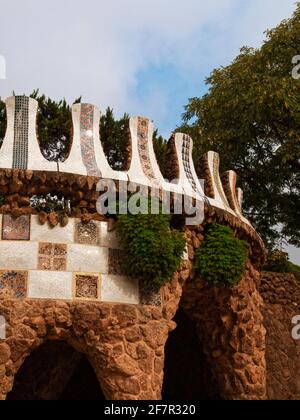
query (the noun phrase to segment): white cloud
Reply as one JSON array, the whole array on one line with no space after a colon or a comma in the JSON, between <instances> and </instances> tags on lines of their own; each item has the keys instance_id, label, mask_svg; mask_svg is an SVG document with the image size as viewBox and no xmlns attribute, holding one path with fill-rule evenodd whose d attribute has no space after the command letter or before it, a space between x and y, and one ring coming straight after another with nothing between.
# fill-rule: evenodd
<instances>
[{"instance_id":1,"label":"white cloud","mask_svg":"<svg viewBox=\"0 0 300 420\"><path fill-rule=\"evenodd\" d=\"M170 0L113 0L109 2L102 0L53 0L49 2L42 2L38 0L0 0L1 17L0 22L0 53L6 56L8 65L6 82L0 85L2 95L9 95L13 89L19 93L28 93L37 86L48 95L59 98L65 96L70 101L81 93L86 101L94 102L104 107L110 105L122 112L126 111L145 114L152 109L155 98L161 98L160 108L165 104L165 109L159 114L166 115L167 104L176 93L172 91L154 92L147 102L140 102L135 91L138 73L151 65L170 64L177 67L179 76L183 78L209 73L210 66L222 64L223 60L231 58L241 44L260 40L263 29L289 14L293 1L271 0L211 0L207 2L196 0L188 0L181 2Z\"/></svg>"}]
</instances>

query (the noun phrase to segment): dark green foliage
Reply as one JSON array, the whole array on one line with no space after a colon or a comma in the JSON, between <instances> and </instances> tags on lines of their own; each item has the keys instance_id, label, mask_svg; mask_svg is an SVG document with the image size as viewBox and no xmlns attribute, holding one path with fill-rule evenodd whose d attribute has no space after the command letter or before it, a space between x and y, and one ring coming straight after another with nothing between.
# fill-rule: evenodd
<instances>
[{"instance_id":1,"label":"dark green foliage","mask_svg":"<svg viewBox=\"0 0 300 420\"><path fill-rule=\"evenodd\" d=\"M215 285L222 285L233 286L239 282L245 272L245 265L248 258L248 244L234 236L234 232L228 227L216 224L214 224L209 226L201 248L196 252L194 265L195 273L206 281Z\"/></svg>"},{"instance_id":2,"label":"dark green foliage","mask_svg":"<svg viewBox=\"0 0 300 420\"><path fill-rule=\"evenodd\" d=\"M215 69L207 80L209 91L203 97L191 99L186 109L183 129L194 137L196 159L209 150L214 150L221 154L222 170L235 169L240 177L240 183L245 193L245 212L272 249L283 239L296 246L300 244L300 103L300 80L295 80L292 76L292 57L299 55L300 31L300 6L298 3L296 11L292 18L284 21L276 28L267 32L267 38L261 49L243 48L239 56L228 66Z\"/></svg>"},{"instance_id":3,"label":"dark green foliage","mask_svg":"<svg viewBox=\"0 0 300 420\"><path fill-rule=\"evenodd\" d=\"M6 130L6 107L0 96L0 148L3 142Z\"/></svg>"},{"instance_id":4,"label":"dark green foliage","mask_svg":"<svg viewBox=\"0 0 300 420\"><path fill-rule=\"evenodd\" d=\"M154 133L153 140L154 151L159 167L164 178L167 179L166 173L167 163L167 156L166 154L168 146L168 142L161 136L158 135L158 131L157 129Z\"/></svg>"},{"instance_id":5,"label":"dark green foliage","mask_svg":"<svg viewBox=\"0 0 300 420\"><path fill-rule=\"evenodd\" d=\"M278 250L277 250L269 254L269 256L264 269L266 271L278 273L288 273L290 268L289 266L290 264L288 254Z\"/></svg>"},{"instance_id":6,"label":"dark green foliage","mask_svg":"<svg viewBox=\"0 0 300 420\"><path fill-rule=\"evenodd\" d=\"M171 216L167 215L131 215L118 215L117 229L122 243L127 252L127 257L124 265L127 275L140 279L145 284L152 285L160 287L171 280L172 276L178 268L181 262L185 247L185 241L181 232L170 229Z\"/></svg>"},{"instance_id":7,"label":"dark green foliage","mask_svg":"<svg viewBox=\"0 0 300 420\"><path fill-rule=\"evenodd\" d=\"M115 119L113 110L111 108L107 108L106 113L101 117L100 124L100 136L104 151L104 152L111 167L116 170L126 170L126 164L128 155L129 133L129 117L126 113L119 121Z\"/></svg>"},{"instance_id":8,"label":"dark green foliage","mask_svg":"<svg viewBox=\"0 0 300 420\"><path fill-rule=\"evenodd\" d=\"M296 279L300 281L300 267L296 265L289 261L289 257L288 254L278 250L276 250L270 254L267 262L264 268L265 272L266 271L277 273L289 273L293 274L296 278Z\"/></svg>"},{"instance_id":9,"label":"dark green foliage","mask_svg":"<svg viewBox=\"0 0 300 420\"><path fill-rule=\"evenodd\" d=\"M298 281L300 281L300 268L299 266L294 264L290 262L289 265L289 272L295 276Z\"/></svg>"},{"instance_id":10,"label":"dark green foliage","mask_svg":"<svg viewBox=\"0 0 300 420\"><path fill-rule=\"evenodd\" d=\"M2 194L0 194L0 206L3 206L5 204L6 200L5 196Z\"/></svg>"},{"instance_id":11,"label":"dark green foliage","mask_svg":"<svg viewBox=\"0 0 300 420\"><path fill-rule=\"evenodd\" d=\"M41 150L47 160L58 161L64 161L67 157L70 150L72 138L72 117L71 108L64 99L57 102L48 98L44 95L40 95L38 89L31 94L31 97L37 100L39 105L38 116L38 136ZM82 98L78 98L75 102L76 103L80 102Z\"/></svg>"}]
</instances>

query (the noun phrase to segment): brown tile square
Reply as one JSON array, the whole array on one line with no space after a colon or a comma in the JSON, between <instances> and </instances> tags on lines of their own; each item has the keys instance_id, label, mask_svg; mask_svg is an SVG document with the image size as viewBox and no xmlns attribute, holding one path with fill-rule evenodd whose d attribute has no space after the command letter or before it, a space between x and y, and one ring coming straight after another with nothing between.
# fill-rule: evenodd
<instances>
[{"instance_id":1,"label":"brown tile square","mask_svg":"<svg viewBox=\"0 0 300 420\"><path fill-rule=\"evenodd\" d=\"M52 266L51 262L51 258L47 257L39 257L38 260L38 270L44 270L51 271Z\"/></svg>"},{"instance_id":2,"label":"brown tile square","mask_svg":"<svg viewBox=\"0 0 300 420\"><path fill-rule=\"evenodd\" d=\"M88 274L75 274L75 297L81 299L98 299L100 293L99 288L99 277L98 275Z\"/></svg>"},{"instance_id":3,"label":"brown tile square","mask_svg":"<svg viewBox=\"0 0 300 420\"><path fill-rule=\"evenodd\" d=\"M22 241L20 240L29 241L30 239L30 216L21 216L15 219L10 215L3 215L2 222L2 240L17 240Z\"/></svg>"},{"instance_id":4,"label":"brown tile square","mask_svg":"<svg viewBox=\"0 0 300 420\"><path fill-rule=\"evenodd\" d=\"M76 221L75 226L75 242L80 244L93 245L98 245L99 241L99 230L98 226L95 222L91 221L87 223L82 222L80 221Z\"/></svg>"},{"instance_id":5,"label":"brown tile square","mask_svg":"<svg viewBox=\"0 0 300 420\"><path fill-rule=\"evenodd\" d=\"M39 254L42 255L52 255L53 248L53 244L49 243L40 243L39 246Z\"/></svg>"},{"instance_id":6,"label":"brown tile square","mask_svg":"<svg viewBox=\"0 0 300 420\"><path fill-rule=\"evenodd\" d=\"M114 275L121 275L125 274L124 271L123 265L126 258L126 253L124 250L112 249L110 247L109 252L109 266L108 270L109 274Z\"/></svg>"},{"instance_id":7,"label":"brown tile square","mask_svg":"<svg viewBox=\"0 0 300 420\"><path fill-rule=\"evenodd\" d=\"M67 245L63 244L54 244L54 256L65 256L67 253Z\"/></svg>"},{"instance_id":8,"label":"brown tile square","mask_svg":"<svg viewBox=\"0 0 300 420\"><path fill-rule=\"evenodd\" d=\"M52 265L53 271L66 271L66 258L53 258L52 263Z\"/></svg>"},{"instance_id":9,"label":"brown tile square","mask_svg":"<svg viewBox=\"0 0 300 420\"><path fill-rule=\"evenodd\" d=\"M26 298L27 292L28 272L24 271L0 271L0 297L9 299L10 298L15 298L17 299Z\"/></svg>"}]
</instances>

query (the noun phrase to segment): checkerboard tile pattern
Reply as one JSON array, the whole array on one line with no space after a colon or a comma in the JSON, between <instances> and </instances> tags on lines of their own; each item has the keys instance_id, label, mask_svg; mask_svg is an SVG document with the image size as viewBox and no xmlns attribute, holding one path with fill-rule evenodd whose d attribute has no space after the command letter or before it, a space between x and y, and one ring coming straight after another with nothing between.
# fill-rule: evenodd
<instances>
[{"instance_id":1,"label":"checkerboard tile pattern","mask_svg":"<svg viewBox=\"0 0 300 420\"><path fill-rule=\"evenodd\" d=\"M39 243L38 267L38 270L55 271L66 271L67 263L67 245L65 244Z\"/></svg>"}]
</instances>

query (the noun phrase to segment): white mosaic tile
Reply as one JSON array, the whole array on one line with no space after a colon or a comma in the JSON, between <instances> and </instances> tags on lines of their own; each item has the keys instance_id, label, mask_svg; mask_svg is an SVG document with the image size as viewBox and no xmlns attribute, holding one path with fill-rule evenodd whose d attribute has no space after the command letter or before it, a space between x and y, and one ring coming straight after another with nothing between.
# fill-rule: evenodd
<instances>
[{"instance_id":1,"label":"white mosaic tile","mask_svg":"<svg viewBox=\"0 0 300 420\"><path fill-rule=\"evenodd\" d=\"M132 304L139 304L139 287L138 280L122 276L112 275L103 275L102 279L101 300L105 302L114 302Z\"/></svg>"},{"instance_id":2,"label":"white mosaic tile","mask_svg":"<svg viewBox=\"0 0 300 420\"><path fill-rule=\"evenodd\" d=\"M72 299L72 273L64 272L65 273L38 271L29 271L28 286L28 298L39 299Z\"/></svg>"},{"instance_id":3,"label":"white mosaic tile","mask_svg":"<svg viewBox=\"0 0 300 420\"><path fill-rule=\"evenodd\" d=\"M73 244L68 246L67 271L80 272L99 273L103 274L108 273L108 249L106 248L82 245L77 244Z\"/></svg>"},{"instance_id":4,"label":"white mosaic tile","mask_svg":"<svg viewBox=\"0 0 300 420\"><path fill-rule=\"evenodd\" d=\"M70 218L67 227L62 227L58 226L54 228L51 228L48 223L42 225L39 223L38 216L32 216L31 221L31 241L49 242L60 243L74 243L74 219Z\"/></svg>"},{"instance_id":5,"label":"white mosaic tile","mask_svg":"<svg viewBox=\"0 0 300 420\"><path fill-rule=\"evenodd\" d=\"M33 270L37 268L38 252L38 243L31 242L17 241L0 241L0 269L19 270Z\"/></svg>"}]
</instances>

